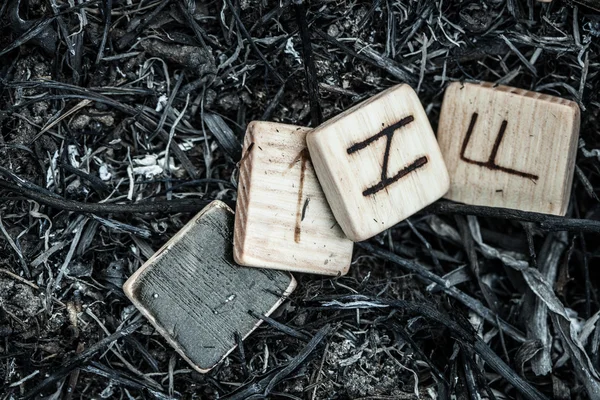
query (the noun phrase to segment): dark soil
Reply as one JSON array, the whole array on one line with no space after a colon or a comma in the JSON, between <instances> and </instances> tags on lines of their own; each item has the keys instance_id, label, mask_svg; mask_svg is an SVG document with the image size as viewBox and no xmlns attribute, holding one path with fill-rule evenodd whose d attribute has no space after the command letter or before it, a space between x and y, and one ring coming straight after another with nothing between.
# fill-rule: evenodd
<instances>
[{"instance_id":1,"label":"dark soil","mask_svg":"<svg viewBox=\"0 0 600 400\"><path fill-rule=\"evenodd\" d=\"M573 1L536 2L532 0L454 1L403 0L343 1L231 0L204 2L170 0L65 2L59 0L2 1L0 9L0 398L231 398L344 399L481 398L569 399L600 398L600 329L598 293L600 154L600 12ZM405 81L417 90L435 131L445 85L454 81L490 81L576 100L582 111L581 139L569 212L565 218L440 202L357 247L349 275L337 279L300 274L298 289L286 303L218 367L205 376L194 372L140 315L123 294L121 284L208 202L217 198L235 206L238 164L246 124L257 119L312 126L393 85Z\"/></svg>"}]
</instances>

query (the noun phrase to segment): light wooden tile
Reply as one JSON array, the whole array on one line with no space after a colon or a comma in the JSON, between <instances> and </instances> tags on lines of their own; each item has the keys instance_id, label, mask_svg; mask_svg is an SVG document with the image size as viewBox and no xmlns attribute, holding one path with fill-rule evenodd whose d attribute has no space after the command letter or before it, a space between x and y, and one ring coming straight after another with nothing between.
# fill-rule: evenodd
<instances>
[{"instance_id":1,"label":"light wooden tile","mask_svg":"<svg viewBox=\"0 0 600 400\"><path fill-rule=\"evenodd\" d=\"M177 351L187 361L199 372L204 373L212 368L236 347L235 331L244 339L262 322L248 314L249 309L260 315L270 315L294 289L296 285L294 278L287 272L243 267L234 263L232 245L234 217L233 211L223 203L214 201L201 211L139 269L124 285L125 294Z\"/></svg>"},{"instance_id":2,"label":"light wooden tile","mask_svg":"<svg viewBox=\"0 0 600 400\"><path fill-rule=\"evenodd\" d=\"M326 200L315 174L306 145L306 135L311 129L277 123L256 121L249 124L246 134L239 178L234 241L234 257L239 264L252 266L328 275L345 275L351 263L353 242L346 238L336 221Z\"/></svg>"},{"instance_id":3,"label":"light wooden tile","mask_svg":"<svg viewBox=\"0 0 600 400\"><path fill-rule=\"evenodd\" d=\"M448 87L444 97L438 131L438 138L451 178L451 186L446 198L469 204L508 208L560 215L566 214L571 189L579 131L579 108L576 103L557 97L504 86L494 86L490 83L476 84L456 82Z\"/></svg>"},{"instance_id":4,"label":"light wooden tile","mask_svg":"<svg viewBox=\"0 0 600 400\"><path fill-rule=\"evenodd\" d=\"M316 128L307 135L307 142L317 175L336 218L346 235L354 241L361 241L373 236L394 225L435 201L446 193L449 184L447 171L429 121L416 93L407 85L397 85L350 109Z\"/></svg>"}]
</instances>

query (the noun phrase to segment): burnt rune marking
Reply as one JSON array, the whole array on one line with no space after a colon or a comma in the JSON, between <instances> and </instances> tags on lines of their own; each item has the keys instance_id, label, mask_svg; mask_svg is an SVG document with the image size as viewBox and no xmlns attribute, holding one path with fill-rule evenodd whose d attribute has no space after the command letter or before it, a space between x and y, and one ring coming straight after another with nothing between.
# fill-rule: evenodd
<instances>
[{"instance_id":1,"label":"burnt rune marking","mask_svg":"<svg viewBox=\"0 0 600 400\"><path fill-rule=\"evenodd\" d=\"M420 157L391 177L388 176L388 166L392 140L395 132L399 129L414 121L414 117L412 115L402 119L396 123L389 126L373 136L361 142L356 143L347 149L347 154L352 154L365 148L382 137L386 137L386 144L382 166L381 180L376 184L368 188L363 191L363 196L368 196L376 193L426 164L428 160L426 156Z\"/></svg>"},{"instance_id":2,"label":"burnt rune marking","mask_svg":"<svg viewBox=\"0 0 600 400\"><path fill-rule=\"evenodd\" d=\"M503 120L489 157L487 161L477 161L466 157L465 152L473 132L474 127L477 121L478 113L473 113L465 138L462 145L460 156L461 160L471 164L487 168L493 170L497 170L522 177L537 180L539 176L529 173L498 165L496 161L497 154L505 133L507 125L507 121Z\"/></svg>"},{"instance_id":3,"label":"burnt rune marking","mask_svg":"<svg viewBox=\"0 0 600 400\"><path fill-rule=\"evenodd\" d=\"M290 165L291 168L296 162L301 161L300 171L299 186L298 192L297 203L296 220L294 234L294 241L299 244L301 237L301 224L304 218L308 204L309 198L305 199L304 205L302 201L305 177L307 168L307 164L310 158L309 156L308 149L303 149L298 155L295 159Z\"/></svg>"}]
</instances>

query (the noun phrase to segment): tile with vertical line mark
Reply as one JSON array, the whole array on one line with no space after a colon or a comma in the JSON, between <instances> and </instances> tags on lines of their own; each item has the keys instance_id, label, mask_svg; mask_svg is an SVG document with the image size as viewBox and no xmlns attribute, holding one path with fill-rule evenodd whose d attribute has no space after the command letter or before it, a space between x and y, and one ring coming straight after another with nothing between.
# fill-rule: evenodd
<instances>
[{"instance_id":1,"label":"tile with vertical line mark","mask_svg":"<svg viewBox=\"0 0 600 400\"><path fill-rule=\"evenodd\" d=\"M328 275L343 275L347 273L351 260L353 243L347 239L336 222L316 177L306 145L305 136L310 129L296 126L270 122L255 121L248 124L240 170L234 241L234 255L237 262L243 265Z\"/></svg>"}]
</instances>

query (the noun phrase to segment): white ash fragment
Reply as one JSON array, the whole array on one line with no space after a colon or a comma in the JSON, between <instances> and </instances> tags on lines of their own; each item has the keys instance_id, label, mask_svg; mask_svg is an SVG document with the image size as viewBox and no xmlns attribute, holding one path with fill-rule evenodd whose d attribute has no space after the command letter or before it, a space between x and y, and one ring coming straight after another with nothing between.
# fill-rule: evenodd
<instances>
[{"instance_id":1,"label":"white ash fragment","mask_svg":"<svg viewBox=\"0 0 600 400\"><path fill-rule=\"evenodd\" d=\"M146 178L149 179L155 176L160 175L163 173L163 168L157 165L147 165L149 166L144 166L134 167L132 170L134 175L142 175Z\"/></svg>"},{"instance_id":2,"label":"white ash fragment","mask_svg":"<svg viewBox=\"0 0 600 400\"><path fill-rule=\"evenodd\" d=\"M99 176L102 181L108 181L111 179L112 175L109 171L108 168L109 167L105 164L102 164L99 168Z\"/></svg>"},{"instance_id":3,"label":"white ash fragment","mask_svg":"<svg viewBox=\"0 0 600 400\"><path fill-rule=\"evenodd\" d=\"M291 37L287 40L285 48L284 53L292 56L296 62L300 65L302 64L302 61L300 56L298 52L295 50L293 42Z\"/></svg>"},{"instance_id":4,"label":"white ash fragment","mask_svg":"<svg viewBox=\"0 0 600 400\"><path fill-rule=\"evenodd\" d=\"M158 175L161 175L167 167L172 172L180 170L180 168L175 163L173 158L169 156L168 165L164 156L159 158L159 156L155 155L145 155L144 157L140 158L133 159L132 161L134 165L132 171L134 175L143 175L147 178L151 178Z\"/></svg>"},{"instance_id":5,"label":"white ash fragment","mask_svg":"<svg viewBox=\"0 0 600 400\"><path fill-rule=\"evenodd\" d=\"M46 176L46 188L49 188L54 184L58 182L58 180L57 163L59 154L57 149L52 157L50 163L50 165L47 171Z\"/></svg>"},{"instance_id":6,"label":"white ash fragment","mask_svg":"<svg viewBox=\"0 0 600 400\"><path fill-rule=\"evenodd\" d=\"M68 156L69 162L73 167L78 168L79 168L80 164L79 160L80 156L77 146L73 145L68 145L67 149L68 151Z\"/></svg>"},{"instance_id":7,"label":"white ash fragment","mask_svg":"<svg viewBox=\"0 0 600 400\"><path fill-rule=\"evenodd\" d=\"M149 154L144 156L140 158L134 158L132 161L134 165L139 166L149 166L156 165L157 163L158 156L153 154Z\"/></svg>"},{"instance_id":8,"label":"white ash fragment","mask_svg":"<svg viewBox=\"0 0 600 400\"><path fill-rule=\"evenodd\" d=\"M168 98L167 96L163 94L163 95L160 96L157 102L155 109L156 112L161 112L167 104Z\"/></svg>"}]
</instances>

